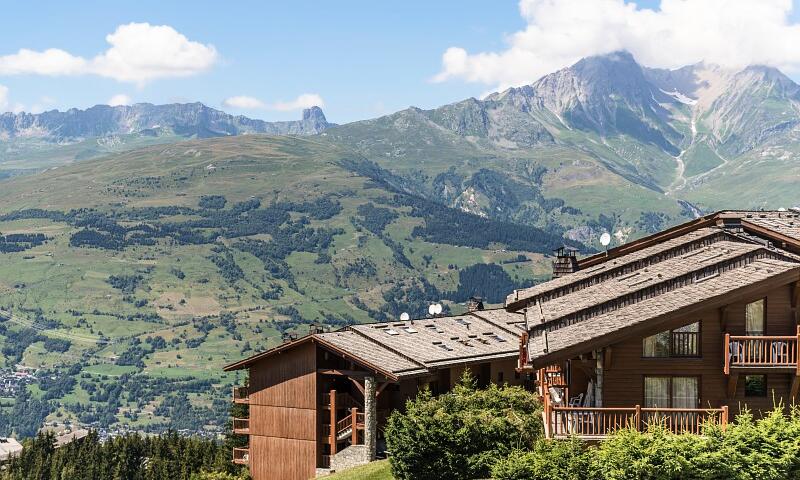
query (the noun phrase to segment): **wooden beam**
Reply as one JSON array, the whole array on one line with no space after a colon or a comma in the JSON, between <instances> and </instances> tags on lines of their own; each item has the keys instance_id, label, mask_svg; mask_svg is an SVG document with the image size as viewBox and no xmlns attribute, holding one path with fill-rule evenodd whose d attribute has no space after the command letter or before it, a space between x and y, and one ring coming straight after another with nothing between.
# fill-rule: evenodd
<instances>
[{"instance_id":1,"label":"wooden beam","mask_svg":"<svg viewBox=\"0 0 800 480\"><path fill-rule=\"evenodd\" d=\"M734 373L728 376L727 391L727 395L729 399L735 397L739 373Z\"/></svg>"},{"instance_id":2,"label":"wooden beam","mask_svg":"<svg viewBox=\"0 0 800 480\"><path fill-rule=\"evenodd\" d=\"M797 398L798 392L800 388L800 376L795 375L792 380L791 387L791 398L793 402L794 404Z\"/></svg>"},{"instance_id":3,"label":"wooden beam","mask_svg":"<svg viewBox=\"0 0 800 480\"><path fill-rule=\"evenodd\" d=\"M376 398L379 397L381 393L391 382L383 382L376 390Z\"/></svg>"},{"instance_id":4,"label":"wooden beam","mask_svg":"<svg viewBox=\"0 0 800 480\"><path fill-rule=\"evenodd\" d=\"M604 367L606 370L610 370L612 365L612 356L613 348L611 347L607 347L605 348L604 357Z\"/></svg>"},{"instance_id":5,"label":"wooden beam","mask_svg":"<svg viewBox=\"0 0 800 480\"><path fill-rule=\"evenodd\" d=\"M729 318L729 314L731 307L730 305L725 305L719 309L720 315L720 322L721 330L724 334L727 330L728 322Z\"/></svg>"},{"instance_id":6,"label":"wooden beam","mask_svg":"<svg viewBox=\"0 0 800 480\"><path fill-rule=\"evenodd\" d=\"M347 377L355 387L359 390L362 395L363 396L365 392L364 387L364 386L360 384L357 380L351 377Z\"/></svg>"},{"instance_id":7,"label":"wooden beam","mask_svg":"<svg viewBox=\"0 0 800 480\"><path fill-rule=\"evenodd\" d=\"M371 375L371 372L366 372L353 370L339 369L318 369L317 372L322 375L332 375L341 376L356 377L361 378L367 375Z\"/></svg>"}]
</instances>

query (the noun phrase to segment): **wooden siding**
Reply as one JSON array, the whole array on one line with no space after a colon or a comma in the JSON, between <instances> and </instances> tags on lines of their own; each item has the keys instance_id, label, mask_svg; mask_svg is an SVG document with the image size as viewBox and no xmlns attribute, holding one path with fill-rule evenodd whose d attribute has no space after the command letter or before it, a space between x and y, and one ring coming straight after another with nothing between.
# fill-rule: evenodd
<instances>
[{"instance_id":1,"label":"wooden siding","mask_svg":"<svg viewBox=\"0 0 800 480\"><path fill-rule=\"evenodd\" d=\"M316 443L312 441L250 435L250 470L253 480L305 480L315 478L316 472L315 460L316 456Z\"/></svg>"},{"instance_id":2,"label":"wooden siding","mask_svg":"<svg viewBox=\"0 0 800 480\"><path fill-rule=\"evenodd\" d=\"M768 393L766 397L744 397L744 369L740 373L735 396L727 398L728 379L723 372L723 345L725 332L740 335L744 334L745 305L750 301L767 297L766 330L768 335L791 335L797 333L790 306L791 293L788 285L728 306L726 315L719 309L708 310L696 315L677 319L648 333L653 334L697 321L701 322L701 358L642 358L642 337L628 339L611 345L610 350L611 361L606 363L604 374L603 407L627 407L644 403L644 376L700 376L700 407L717 407L728 405L732 414L738 414L740 407L747 406L756 413L773 408L773 394L776 399L783 398L785 404L790 403L789 396L792 376L786 372L767 372ZM585 361L575 360L571 361L572 385L570 395L581 392L586 380L594 375L595 361L587 354Z\"/></svg>"},{"instance_id":3,"label":"wooden siding","mask_svg":"<svg viewBox=\"0 0 800 480\"><path fill-rule=\"evenodd\" d=\"M317 401L316 344L310 343L256 363L250 369L250 469L253 480L304 480L315 477L317 461Z\"/></svg>"}]
</instances>

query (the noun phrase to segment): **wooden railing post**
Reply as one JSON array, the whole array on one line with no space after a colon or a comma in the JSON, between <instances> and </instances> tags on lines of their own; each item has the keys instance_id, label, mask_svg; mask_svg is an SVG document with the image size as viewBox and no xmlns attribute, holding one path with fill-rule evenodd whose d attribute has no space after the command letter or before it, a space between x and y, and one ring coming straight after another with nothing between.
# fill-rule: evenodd
<instances>
[{"instance_id":1,"label":"wooden railing post","mask_svg":"<svg viewBox=\"0 0 800 480\"><path fill-rule=\"evenodd\" d=\"M545 394L544 393L543 397L543 425L545 433L545 438L551 438L551 429L550 431L551 415L549 401L549 395Z\"/></svg>"},{"instance_id":2,"label":"wooden railing post","mask_svg":"<svg viewBox=\"0 0 800 480\"><path fill-rule=\"evenodd\" d=\"M635 414L634 418L635 422L635 427L637 431L642 431L641 414L641 407L639 404L635 405Z\"/></svg>"},{"instance_id":3,"label":"wooden railing post","mask_svg":"<svg viewBox=\"0 0 800 480\"><path fill-rule=\"evenodd\" d=\"M723 431L727 428L729 411L729 407L726 405L722 405L721 423Z\"/></svg>"},{"instance_id":4,"label":"wooden railing post","mask_svg":"<svg viewBox=\"0 0 800 480\"><path fill-rule=\"evenodd\" d=\"M331 455L335 455L337 452L337 431L336 408L336 390L330 390L330 447Z\"/></svg>"},{"instance_id":5,"label":"wooden railing post","mask_svg":"<svg viewBox=\"0 0 800 480\"><path fill-rule=\"evenodd\" d=\"M800 376L800 325L798 325L796 335L797 333L797 342L794 350L795 356L794 360L796 365L796 376Z\"/></svg>"},{"instance_id":6,"label":"wooden railing post","mask_svg":"<svg viewBox=\"0 0 800 480\"><path fill-rule=\"evenodd\" d=\"M352 430L351 437L351 445L356 445L358 437L357 429L358 425L357 418L357 408L352 408L351 411Z\"/></svg>"},{"instance_id":7,"label":"wooden railing post","mask_svg":"<svg viewBox=\"0 0 800 480\"><path fill-rule=\"evenodd\" d=\"M729 376L730 372L730 334L726 332L725 336L724 343L723 357L724 355L724 374Z\"/></svg>"}]
</instances>

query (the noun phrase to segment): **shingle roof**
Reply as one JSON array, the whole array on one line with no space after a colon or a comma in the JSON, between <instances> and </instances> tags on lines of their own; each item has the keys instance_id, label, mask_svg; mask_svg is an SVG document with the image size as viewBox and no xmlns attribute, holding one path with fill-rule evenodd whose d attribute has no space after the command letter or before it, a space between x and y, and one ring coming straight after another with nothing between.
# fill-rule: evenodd
<instances>
[{"instance_id":1,"label":"shingle roof","mask_svg":"<svg viewBox=\"0 0 800 480\"><path fill-rule=\"evenodd\" d=\"M545 351L545 336L543 330L530 337L528 343L528 354L531 361L564 349L582 344L630 327L654 320L667 314L679 311L708 301L739 289L754 285L771 278L794 270L800 274L800 265L794 262L769 258L763 258L742 266L726 271L702 281L695 282L664 293L564 327L547 332L547 351Z\"/></svg>"},{"instance_id":2,"label":"shingle roof","mask_svg":"<svg viewBox=\"0 0 800 480\"><path fill-rule=\"evenodd\" d=\"M506 302L506 307L510 309L520 308L526 303L540 296L551 293L556 294L558 290L571 290L576 285L583 283L592 283L610 276L623 275L632 270L651 263L669 255L679 255L688 249L694 249L713 242L715 238L729 238L728 234L716 227L708 227L692 231L684 235L633 252L592 267L525 289L517 290L508 296Z\"/></svg>"},{"instance_id":3,"label":"shingle roof","mask_svg":"<svg viewBox=\"0 0 800 480\"><path fill-rule=\"evenodd\" d=\"M519 335L523 330L520 326L524 320L523 315L501 309L470 312L464 315L404 321L353 325L338 331L314 334L291 343L279 346L228 366L226 370L246 368L254 362L269 356L271 352L283 350L301 342L317 340L320 344L337 350L355 360L398 378L421 375L445 366L486 361L502 358L516 358L519 350Z\"/></svg>"},{"instance_id":4,"label":"shingle roof","mask_svg":"<svg viewBox=\"0 0 800 480\"><path fill-rule=\"evenodd\" d=\"M545 321L551 321L587 308L594 307L606 302L612 302L632 293L669 281L692 272L698 272L712 266L734 261L758 251L768 254L762 246L728 241L721 241L697 249L682 255L666 259L630 273L614 277L594 284L582 289L543 302L542 307Z\"/></svg>"},{"instance_id":5,"label":"shingle roof","mask_svg":"<svg viewBox=\"0 0 800 480\"><path fill-rule=\"evenodd\" d=\"M420 364L402 356L350 330L331 332L316 334L316 337L355 357L359 358L370 364L381 367L387 371L397 374L410 374L424 372L425 370Z\"/></svg>"},{"instance_id":6,"label":"shingle roof","mask_svg":"<svg viewBox=\"0 0 800 480\"><path fill-rule=\"evenodd\" d=\"M756 212L742 211L738 211L722 212L722 214L733 214L738 216L744 222L768 229L777 233L800 241L800 212L792 210L783 212L777 211Z\"/></svg>"}]
</instances>

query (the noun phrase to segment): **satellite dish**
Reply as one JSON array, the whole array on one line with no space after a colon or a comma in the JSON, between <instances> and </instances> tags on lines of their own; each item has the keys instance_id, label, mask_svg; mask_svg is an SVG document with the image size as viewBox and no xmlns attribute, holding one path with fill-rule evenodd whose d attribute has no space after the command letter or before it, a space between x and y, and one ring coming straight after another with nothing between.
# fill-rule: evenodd
<instances>
[{"instance_id":1,"label":"satellite dish","mask_svg":"<svg viewBox=\"0 0 800 480\"><path fill-rule=\"evenodd\" d=\"M403 321L407 321L410 319L410 315L408 313L404 312L400 315L400 320Z\"/></svg>"},{"instance_id":2,"label":"satellite dish","mask_svg":"<svg viewBox=\"0 0 800 480\"><path fill-rule=\"evenodd\" d=\"M428 313L431 315L435 315L435 305L431 304L428 308Z\"/></svg>"},{"instance_id":3,"label":"satellite dish","mask_svg":"<svg viewBox=\"0 0 800 480\"><path fill-rule=\"evenodd\" d=\"M611 236L608 232L604 232L600 237L600 243L605 247L607 247L611 242Z\"/></svg>"},{"instance_id":4,"label":"satellite dish","mask_svg":"<svg viewBox=\"0 0 800 480\"><path fill-rule=\"evenodd\" d=\"M443 310L443 306L440 304L438 303L433 305L434 310L434 314L439 315L437 314L441 314Z\"/></svg>"}]
</instances>

